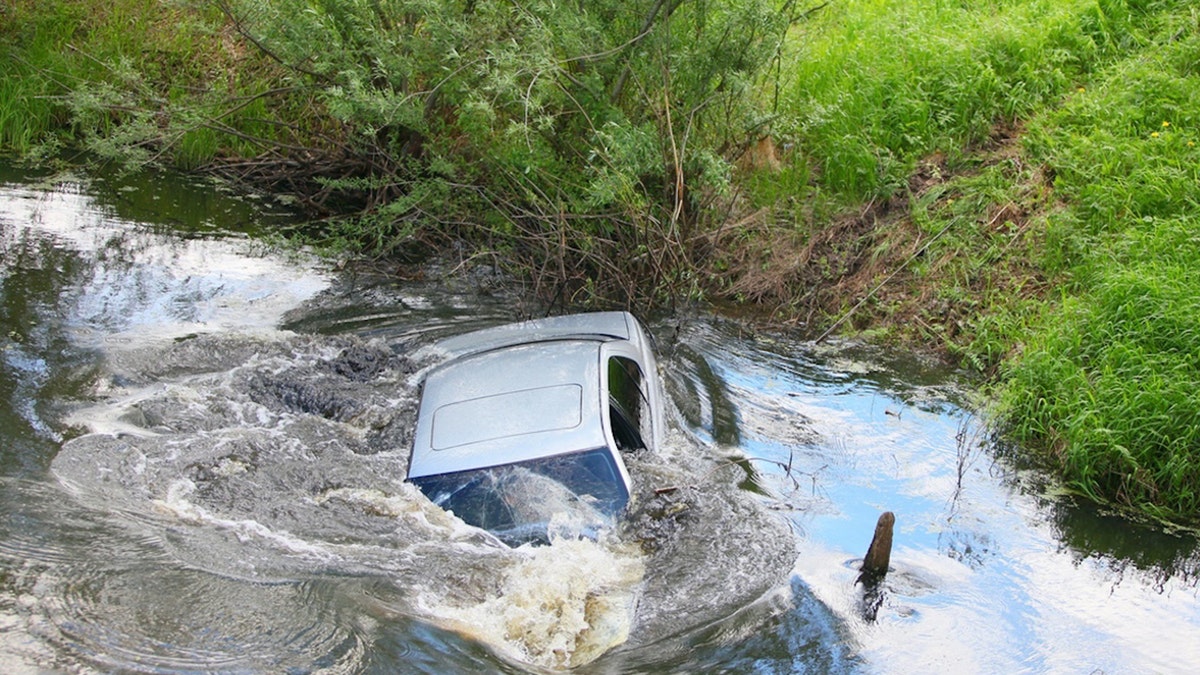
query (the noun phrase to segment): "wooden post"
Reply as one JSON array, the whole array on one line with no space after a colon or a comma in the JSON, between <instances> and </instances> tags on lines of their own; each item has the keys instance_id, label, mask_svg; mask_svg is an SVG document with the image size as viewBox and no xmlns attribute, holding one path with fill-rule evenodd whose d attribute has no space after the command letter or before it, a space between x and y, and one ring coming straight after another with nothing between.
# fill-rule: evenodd
<instances>
[{"instance_id":1,"label":"wooden post","mask_svg":"<svg viewBox=\"0 0 1200 675\"><path fill-rule=\"evenodd\" d=\"M866 584L879 582L887 574L890 562L890 556L893 540L893 533L895 517L892 512L888 511L881 514L877 522L874 534L865 557L856 583L862 582Z\"/></svg>"}]
</instances>

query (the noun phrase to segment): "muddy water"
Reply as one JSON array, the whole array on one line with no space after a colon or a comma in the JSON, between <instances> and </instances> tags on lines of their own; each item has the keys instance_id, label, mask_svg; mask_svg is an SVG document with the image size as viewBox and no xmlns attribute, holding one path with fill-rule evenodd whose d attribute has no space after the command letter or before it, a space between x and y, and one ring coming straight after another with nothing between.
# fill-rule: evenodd
<instances>
[{"instance_id":1,"label":"muddy water","mask_svg":"<svg viewBox=\"0 0 1200 675\"><path fill-rule=\"evenodd\" d=\"M633 459L636 503L620 528L601 539L511 550L439 510L403 482L420 374L439 358L428 346L436 338L538 312L518 292L482 268L452 284L402 282L332 270L325 261L271 250L245 235L292 221L269 203L158 175L127 182L95 176L8 174L0 193L0 510L0 660L9 672L519 672L573 668L585 672L924 672L1168 672L1200 666L1196 539L1139 525L1079 504L985 438L971 410L969 382L914 359L850 345L819 346L708 314L652 318L674 426L665 448ZM853 582L876 520L883 509L897 514L892 573L869 592Z\"/></svg>"}]
</instances>

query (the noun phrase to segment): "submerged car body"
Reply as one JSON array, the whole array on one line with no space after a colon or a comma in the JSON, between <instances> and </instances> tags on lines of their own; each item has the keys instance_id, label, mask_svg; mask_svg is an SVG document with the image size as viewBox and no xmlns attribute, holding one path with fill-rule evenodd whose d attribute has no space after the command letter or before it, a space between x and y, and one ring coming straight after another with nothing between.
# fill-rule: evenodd
<instances>
[{"instance_id":1,"label":"submerged car body","mask_svg":"<svg viewBox=\"0 0 1200 675\"><path fill-rule=\"evenodd\" d=\"M656 364L649 337L635 318L627 312L599 312L542 319L481 330L441 341L438 346L449 358L425 375L408 477L433 501L470 524L488 530L510 545L547 541L552 535L589 536L613 523L630 498L630 479L621 453L656 448L662 436L662 404Z\"/></svg>"}]
</instances>

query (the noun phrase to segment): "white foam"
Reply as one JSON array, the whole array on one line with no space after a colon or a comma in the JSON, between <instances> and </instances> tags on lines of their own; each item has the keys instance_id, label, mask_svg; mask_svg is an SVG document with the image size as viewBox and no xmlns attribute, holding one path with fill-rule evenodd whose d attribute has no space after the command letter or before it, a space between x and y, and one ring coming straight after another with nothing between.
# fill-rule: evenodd
<instances>
[{"instance_id":1,"label":"white foam","mask_svg":"<svg viewBox=\"0 0 1200 675\"><path fill-rule=\"evenodd\" d=\"M509 658L541 667L568 668L585 664L628 639L637 603L638 590L645 572L643 556L634 550L613 550L600 543L587 540L555 540L551 546L519 549L526 557L506 570L497 594L479 603L468 606L448 606L427 597L425 610L449 627L470 637L492 645Z\"/></svg>"},{"instance_id":2,"label":"white foam","mask_svg":"<svg viewBox=\"0 0 1200 675\"><path fill-rule=\"evenodd\" d=\"M289 553L315 558L322 561L330 561L337 557L326 548L294 536L287 532L274 530L255 520L223 518L213 514L206 509L188 500L189 496L196 491L196 485L188 478L182 478L170 483L165 498L151 500L151 505L161 514L173 516L187 522L212 526L231 532L240 540L261 539Z\"/></svg>"}]
</instances>

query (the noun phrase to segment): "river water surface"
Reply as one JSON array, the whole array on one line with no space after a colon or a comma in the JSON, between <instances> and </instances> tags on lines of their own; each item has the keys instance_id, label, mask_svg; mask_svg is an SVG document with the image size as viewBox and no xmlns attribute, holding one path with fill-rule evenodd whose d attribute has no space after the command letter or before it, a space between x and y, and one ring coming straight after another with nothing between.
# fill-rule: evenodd
<instances>
[{"instance_id":1,"label":"river water surface","mask_svg":"<svg viewBox=\"0 0 1200 675\"><path fill-rule=\"evenodd\" d=\"M3 672L288 673L495 672L998 672L1192 672L1200 667L1200 598L1196 536L1138 524L1076 501L988 438L972 410L970 381L917 358L852 344L816 344L710 312L645 317L658 345L672 428L664 448L632 459L636 501L622 527L597 541L557 541L547 547L509 549L436 508L403 481L421 373L440 358L430 343L440 337L539 313L515 288L484 268L439 284L344 270L301 253L276 251L251 235L297 222L279 206L165 175L116 176L0 170L0 658ZM877 589L856 584L857 567L883 510L896 513L892 571Z\"/></svg>"}]
</instances>

